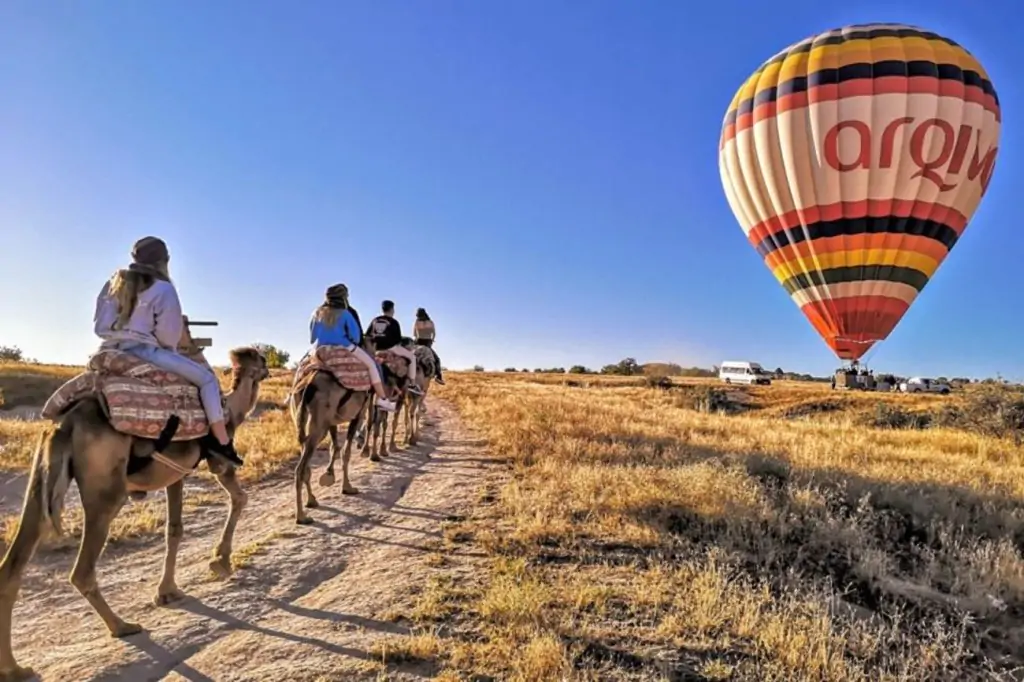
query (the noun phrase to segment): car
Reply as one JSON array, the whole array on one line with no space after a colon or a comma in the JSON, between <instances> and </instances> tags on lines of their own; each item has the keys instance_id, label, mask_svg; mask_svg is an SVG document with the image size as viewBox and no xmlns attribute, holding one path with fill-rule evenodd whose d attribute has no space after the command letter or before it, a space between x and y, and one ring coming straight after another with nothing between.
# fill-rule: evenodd
<instances>
[{"instance_id":1,"label":"car","mask_svg":"<svg viewBox=\"0 0 1024 682\"><path fill-rule=\"evenodd\" d=\"M735 383L767 385L771 385L771 379L769 374L756 362L741 361L724 361L719 368L719 378L728 384Z\"/></svg>"},{"instance_id":2,"label":"car","mask_svg":"<svg viewBox=\"0 0 1024 682\"><path fill-rule=\"evenodd\" d=\"M922 392L929 393L937 393L945 395L950 393L951 388L947 383L921 377L913 377L899 384L899 392L910 393Z\"/></svg>"}]
</instances>

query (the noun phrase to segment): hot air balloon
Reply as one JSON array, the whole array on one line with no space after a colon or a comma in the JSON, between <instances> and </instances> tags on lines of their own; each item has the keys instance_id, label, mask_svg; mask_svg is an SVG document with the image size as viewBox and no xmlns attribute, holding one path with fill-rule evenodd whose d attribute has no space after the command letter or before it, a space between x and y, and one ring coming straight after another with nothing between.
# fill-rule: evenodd
<instances>
[{"instance_id":1,"label":"hot air balloon","mask_svg":"<svg viewBox=\"0 0 1024 682\"><path fill-rule=\"evenodd\" d=\"M991 181L997 155L1001 122L999 102L989 76L975 57L951 39L916 27L899 24L863 24L834 29L797 42L762 64L740 87L727 110L720 139L719 170L728 202L751 245L840 360L857 361L876 343L887 338L961 236Z\"/></svg>"}]
</instances>

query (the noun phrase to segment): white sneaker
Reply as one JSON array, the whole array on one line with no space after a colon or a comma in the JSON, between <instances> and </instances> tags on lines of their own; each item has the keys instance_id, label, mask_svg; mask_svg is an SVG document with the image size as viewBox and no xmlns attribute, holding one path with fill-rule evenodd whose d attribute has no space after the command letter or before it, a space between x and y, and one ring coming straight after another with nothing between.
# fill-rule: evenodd
<instances>
[{"instance_id":1,"label":"white sneaker","mask_svg":"<svg viewBox=\"0 0 1024 682\"><path fill-rule=\"evenodd\" d=\"M396 404L392 401L384 398L378 398L376 405L380 408L388 412L395 412L396 408Z\"/></svg>"}]
</instances>

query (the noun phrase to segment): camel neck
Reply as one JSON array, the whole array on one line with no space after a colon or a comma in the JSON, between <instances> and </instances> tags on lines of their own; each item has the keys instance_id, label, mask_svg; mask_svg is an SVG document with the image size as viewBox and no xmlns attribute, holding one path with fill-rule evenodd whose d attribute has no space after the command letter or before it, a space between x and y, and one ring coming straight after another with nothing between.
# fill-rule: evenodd
<instances>
[{"instance_id":1,"label":"camel neck","mask_svg":"<svg viewBox=\"0 0 1024 682\"><path fill-rule=\"evenodd\" d=\"M226 395L225 399L230 423L236 428L245 421L246 416L253 410L258 398L258 383L250 377L244 377L237 385L235 389Z\"/></svg>"}]
</instances>

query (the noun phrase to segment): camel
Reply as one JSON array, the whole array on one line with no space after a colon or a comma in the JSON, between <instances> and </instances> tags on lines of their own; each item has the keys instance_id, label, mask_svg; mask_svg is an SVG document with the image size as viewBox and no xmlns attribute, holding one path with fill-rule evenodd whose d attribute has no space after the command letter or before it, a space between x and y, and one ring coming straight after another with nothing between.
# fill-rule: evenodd
<instances>
[{"instance_id":1,"label":"camel","mask_svg":"<svg viewBox=\"0 0 1024 682\"><path fill-rule=\"evenodd\" d=\"M413 350L417 360L417 376L416 385L424 395L417 395L403 388L396 404L396 409L393 417L371 405L370 432L367 436L370 450L375 452L380 456L384 456L397 450L397 429L400 416L404 413L405 445L413 445L417 443L420 413L423 408L427 390L432 380L435 370L433 355L429 348L416 345ZM391 425L391 439L387 439L389 421Z\"/></svg>"},{"instance_id":2,"label":"camel","mask_svg":"<svg viewBox=\"0 0 1024 682\"><path fill-rule=\"evenodd\" d=\"M367 432L362 455L372 452L371 460L376 461L378 457L384 457L398 450L397 439L397 428L400 415L405 411L405 436L407 445L416 445L410 426L410 410L422 408L426 389L432 379L435 371L433 355L429 348L414 345L413 350L417 360L417 386L424 393L421 397L407 390L408 382L406 373L398 376L403 379L400 393L396 401L396 409L392 418L388 413L378 409L372 404L368 405ZM411 339L403 337L403 345L409 346ZM387 438L389 421L391 425L391 436ZM418 433L418 414L416 424Z\"/></svg>"},{"instance_id":3,"label":"camel","mask_svg":"<svg viewBox=\"0 0 1024 682\"><path fill-rule=\"evenodd\" d=\"M418 395L410 393L405 406L405 432L407 445L414 446L418 443L421 416L425 409L425 401L436 370L434 356L429 347L423 346L416 346L414 350L417 360L417 378L416 383L423 395Z\"/></svg>"},{"instance_id":4,"label":"camel","mask_svg":"<svg viewBox=\"0 0 1024 682\"><path fill-rule=\"evenodd\" d=\"M18 529L13 541L0 564L0 680L7 682L32 678L33 670L18 666L12 651L12 614L24 571L46 531L62 535L61 516L65 496L73 478L78 486L84 513L84 527L77 558L69 580L92 606L113 637L125 637L143 631L141 625L125 621L114 612L103 597L96 578L96 567L111 525L130 494L167 489L166 551L162 575L153 602L164 606L185 597L175 582L176 558L182 535L183 480L204 457L197 439L173 441L157 453L152 440L115 431L99 399L93 395L78 399L60 417L56 428L41 435L34 456ZM264 358L257 349L245 347L232 349L232 391L225 396L228 431L235 432L256 405L260 383L270 375ZM222 578L230 574L233 535L247 496L237 480L234 466L218 457L210 457L206 464L230 499L227 519L209 567Z\"/></svg>"},{"instance_id":5,"label":"camel","mask_svg":"<svg viewBox=\"0 0 1024 682\"><path fill-rule=\"evenodd\" d=\"M359 490L350 482L349 469L353 439L364 418L367 407L374 408L375 396L373 389L355 390L342 386L331 372L317 369L302 389L292 391L287 400L296 429L301 452L295 471L296 523L302 525L313 523L312 519L305 511L303 504L303 488L306 493L305 508L314 509L320 507L311 485L312 472L310 462L324 436L329 435L331 440L330 459L326 470L319 480L320 486L329 487L335 483L334 467L340 453L342 461L342 494L357 495ZM385 369L385 387L389 392L394 390L397 382L394 374ZM338 425L348 422L344 449L340 442ZM372 345L364 339L363 348L372 354ZM363 455L367 454L370 442L366 439L363 446ZM370 456L371 461L381 461L375 451Z\"/></svg>"}]
</instances>

